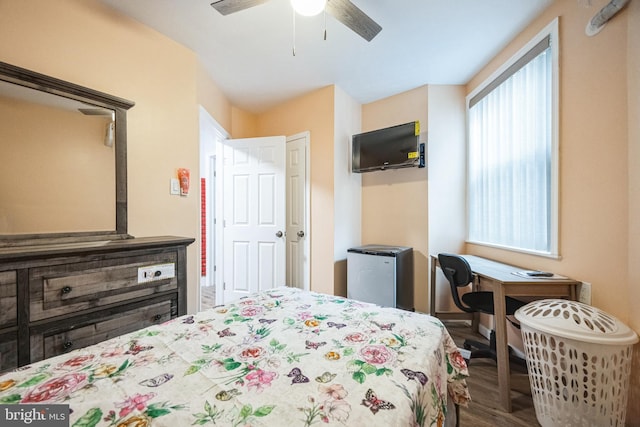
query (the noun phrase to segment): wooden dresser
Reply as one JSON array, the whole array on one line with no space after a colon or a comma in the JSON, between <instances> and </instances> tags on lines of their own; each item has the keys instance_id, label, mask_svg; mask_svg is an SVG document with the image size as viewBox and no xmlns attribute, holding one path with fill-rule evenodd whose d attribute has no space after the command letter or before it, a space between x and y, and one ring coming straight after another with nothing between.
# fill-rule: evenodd
<instances>
[{"instance_id":1,"label":"wooden dresser","mask_svg":"<svg viewBox=\"0 0 640 427\"><path fill-rule=\"evenodd\" d=\"M186 247L193 242L193 238L166 236L154 237L0 248L0 371L4 371L92 344L185 314L186 310Z\"/></svg>"}]
</instances>

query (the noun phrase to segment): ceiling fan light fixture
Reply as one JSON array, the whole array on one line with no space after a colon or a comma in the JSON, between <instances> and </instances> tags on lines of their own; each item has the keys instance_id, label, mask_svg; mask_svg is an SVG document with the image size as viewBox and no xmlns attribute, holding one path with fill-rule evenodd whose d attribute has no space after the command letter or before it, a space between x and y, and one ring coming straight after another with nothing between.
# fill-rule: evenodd
<instances>
[{"instance_id":1,"label":"ceiling fan light fixture","mask_svg":"<svg viewBox=\"0 0 640 427\"><path fill-rule=\"evenodd\" d=\"M295 12L303 16L313 16L317 15L323 11L326 5L327 0L290 0L293 8Z\"/></svg>"}]
</instances>

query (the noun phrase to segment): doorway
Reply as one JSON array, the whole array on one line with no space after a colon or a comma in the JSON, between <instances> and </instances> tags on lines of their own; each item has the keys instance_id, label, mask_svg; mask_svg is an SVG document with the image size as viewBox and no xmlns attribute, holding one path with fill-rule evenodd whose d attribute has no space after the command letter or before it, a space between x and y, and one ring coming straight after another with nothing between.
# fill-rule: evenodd
<instances>
[{"instance_id":1,"label":"doorway","mask_svg":"<svg viewBox=\"0 0 640 427\"><path fill-rule=\"evenodd\" d=\"M220 264L218 247L215 243L220 233L216 218L221 218L216 196L219 192L219 181L217 177L217 162L216 147L219 142L228 138L228 134L208 113L204 108L200 107L199 117L200 137L200 199L201 214L200 237L201 241L200 272L200 277L198 299L198 306L200 310L216 306L216 286L220 279L216 266Z\"/></svg>"},{"instance_id":2,"label":"doorway","mask_svg":"<svg viewBox=\"0 0 640 427\"><path fill-rule=\"evenodd\" d=\"M223 257L224 245L223 196L224 192L222 154L223 141L228 140L228 134L208 113L204 108L200 107L200 142L202 199L201 224L202 252L200 289L198 302L200 311L223 303L225 298L223 289L224 277ZM286 228L284 233L286 249L285 285L310 290L310 168L310 132L306 131L286 138L285 170L286 174Z\"/></svg>"}]
</instances>

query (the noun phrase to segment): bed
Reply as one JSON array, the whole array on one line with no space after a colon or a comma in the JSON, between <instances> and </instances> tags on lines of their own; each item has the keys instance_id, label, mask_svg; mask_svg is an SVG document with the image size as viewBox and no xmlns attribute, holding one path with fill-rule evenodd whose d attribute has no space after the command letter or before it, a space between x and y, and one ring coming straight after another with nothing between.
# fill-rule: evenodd
<instances>
[{"instance_id":1,"label":"bed","mask_svg":"<svg viewBox=\"0 0 640 427\"><path fill-rule=\"evenodd\" d=\"M450 404L466 405L470 398L465 379L468 375L466 363L440 320L427 315L378 306L339 297L282 287L249 296L229 304L186 316L27 366L0 376L0 404L69 404L71 426L180 426L203 425L236 426L305 426L326 424L330 426L442 426Z\"/></svg>"}]
</instances>

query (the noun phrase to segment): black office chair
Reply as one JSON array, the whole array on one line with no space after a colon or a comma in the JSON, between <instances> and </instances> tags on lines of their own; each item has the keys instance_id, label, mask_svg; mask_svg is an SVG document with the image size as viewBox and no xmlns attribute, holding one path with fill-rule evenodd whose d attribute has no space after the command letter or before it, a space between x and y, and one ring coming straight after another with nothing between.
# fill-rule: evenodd
<instances>
[{"instance_id":1,"label":"black office chair","mask_svg":"<svg viewBox=\"0 0 640 427\"><path fill-rule=\"evenodd\" d=\"M452 254L440 253L437 258L445 276L450 283L453 299L457 307L461 310L468 313L479 312L494 315L493 291L473 291L459 296L458 288L467 286L474 281L474 275L468 262L461 256ZM475 358L491 358L497 362L495 332L491 330L489 344L467 339L463 345L465 349L471 351L470 359ZM506 316L512 316L518 308L525 306L525 302L506 296ZM526 365L525 361L511 353L509 348L510 359L522 366ZM511 319L506 319L519 328L518 324Z\"/></svg>"}]
</instances>

